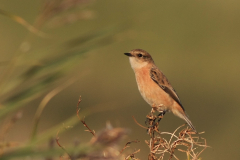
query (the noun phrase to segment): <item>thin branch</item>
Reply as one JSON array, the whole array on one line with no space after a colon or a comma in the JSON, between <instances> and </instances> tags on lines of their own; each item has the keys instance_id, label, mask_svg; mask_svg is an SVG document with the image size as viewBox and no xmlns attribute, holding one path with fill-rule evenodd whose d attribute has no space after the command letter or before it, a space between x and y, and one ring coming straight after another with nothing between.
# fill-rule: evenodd
<instances>
[{"instance_id":1,"label":"thin branch","mask_svg":"<svg viewBox=\"0 0 240 160\"><path fill-rule=\"evenodd\" d=\"M143 126L139 123L137 121L133 115L132 117L136 124L145 129L149 129L148 128Z\"/></svg>"},{"instance_id":2,"label":"thin branch","mask_svg":"<svg viewBox=\"0 0 240 160\"><path fill-rule=\"evenodd\" d=\"M178 130L182 127L186 125L184 124L180 126L173 132L173 133L168 143L170 144L173 137L173 134L174 136L177 131Z\"/></svg>"},{"instance_id":3,"label":"thin branch","mask_svg":"<svg viewBox=\"0 0 240 160\"><path fill-rule=\"evenodd\" d=\"M139 152L140 152L140 149L138 149L138 150L127 156L125 159L126 160L130 158L134 158L134 155Z\"/></svg>"},{"instance_id":4,"label":"thin branch","mask_svg":"<svg viewBox=\"0 0 240 160\"><path fill-rule=\"evenodd\" d=\"M71 156L63 146L59 143L59 139L60 139L58 135L59 133L59 132L58 130L56 137L56 142L60 148L61 148L66 152L69 157L70 160L71 160Z\"/></svg>"},{"instance_id":5,"label":"thin branch","mask_svg":"<svg viewBox=\"0 0 240 160\"><path fill-rule=\"evenodd\" d=\"M130 145L132 143L137 143L141 141L135 140L134 141L130 141L126 143L124 147L120 152L121 155L123 151L128 147L130 147L127 145Z\"/></svg>"},{"instance_id":6,"label":"thin branch","mask_svg":"<svg viewBox=\"0 0 240 160\"><path fill-rule=\"evenodd\" d=\"M197 155L198 158L200 154L208 147L207 144L206 139L205 138L201 138L204 139L205 143L205 147L201 150L203 151L200 151Z\"/></svg>"},{"instance_id":7,"label":"thin branch","mask_svg":"<svg viewBox=\"0 0 240 160\"><path fill-rule=\"evenodd\" d=\"M88 133L89 132L94 136L96 136L94 131L90 129L84 120L85 119L81 119L79 115L80 108L79 107L80 102L82 101L81 97L80 95L77 105L77 115L79 119L82 123L87 129Z\"/></svg>"}]
</instances>

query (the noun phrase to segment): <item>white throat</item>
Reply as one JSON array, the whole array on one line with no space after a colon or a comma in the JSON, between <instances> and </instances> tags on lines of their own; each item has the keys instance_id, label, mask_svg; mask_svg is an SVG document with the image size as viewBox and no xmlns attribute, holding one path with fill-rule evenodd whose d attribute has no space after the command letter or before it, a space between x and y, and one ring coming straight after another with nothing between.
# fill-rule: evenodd
<instances>
[{"instance_id":1,"label":"white throat","mask_svg":"<svg viewBox=\"0 0 240 160\"><path fill-rule=\"evenodd\" d=\"M129 57L129 59L131 66L133 70L141 68L147 65L149 63L147 62L141 62L135 59L137 58L133 57Z\"/></svg>"}]
</instances>

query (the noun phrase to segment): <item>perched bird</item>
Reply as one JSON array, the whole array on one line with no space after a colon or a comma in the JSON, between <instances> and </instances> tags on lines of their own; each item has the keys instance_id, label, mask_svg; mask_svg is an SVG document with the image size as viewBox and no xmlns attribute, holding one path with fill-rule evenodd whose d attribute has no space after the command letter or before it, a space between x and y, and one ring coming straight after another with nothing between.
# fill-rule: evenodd
<instances>
[{"instance_id":1,"label":"perched bird","mask_svg":"<svg viewBox=\"0 0 240 160\"><path fill-rule=\"evenodd\" d=\"M131 66L134 71L139 91L145 101L151 106L157 108L157 111L162 112L165 114L165 112L170 111L175 115L185 120L190 127L196 132L196 130L192 123L187 116L178 96L164 74L158 69L149 53L141 49L135 49L127 53L123 53L128 56L130 61Z\"/></svg>"}]
</instances>

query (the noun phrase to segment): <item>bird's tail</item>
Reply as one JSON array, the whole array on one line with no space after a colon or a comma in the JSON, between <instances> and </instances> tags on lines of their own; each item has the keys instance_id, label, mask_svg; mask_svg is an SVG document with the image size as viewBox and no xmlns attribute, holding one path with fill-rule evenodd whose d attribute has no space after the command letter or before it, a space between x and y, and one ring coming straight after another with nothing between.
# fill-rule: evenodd
<instances>
[{"instance_id":1,"label":"bird's tail","mask_svg":"<svg viewBox=\"0 0 240 160\"><path fill-rule=\"evenodd\" d=\"M195 128L190 120L184 112L183 110L182 112L177 110L173 110L173 113L179 117L185 120L189 126L190 126L193 131L197 133L196 129Z\"/></svg>"},{"instance_id":2,"label":"bird's tail","mask_svg":"<svg viewBox=\"0 0 240 160\"><path fill-rule=\"evenodd\" d=\"M185 115L183 115L183 118L191 128L193 131L197 133L196 129L195 128L189 118Z\"/></svg>"}]
</instances>

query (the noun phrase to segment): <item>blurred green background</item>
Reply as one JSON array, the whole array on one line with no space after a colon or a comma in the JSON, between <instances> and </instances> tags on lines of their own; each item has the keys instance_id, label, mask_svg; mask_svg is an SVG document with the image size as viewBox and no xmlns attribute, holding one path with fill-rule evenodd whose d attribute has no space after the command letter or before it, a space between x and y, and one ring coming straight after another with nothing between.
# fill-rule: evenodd
<instances>
[{"instance_id":1,"label":"blurred green background","mask_svg":"<svg viewBox=\"0 0 240 160\"><path fill-rule=\"evenodd\" d=\"M12 115L19 110L23 110L23 117L11 128L6 136L5 140L23 142L29 139L33 126L33 121L35 113L44 96L53 89L64 84L70 79L75 79L74 83L65 88L58 94L52 98L43 111L39 125L38 134L65 120L76 113L76 106L79 96L82 95L81 109L101 110L86 117L87 124L97 132L106 126L107 120L115 127L131 128L131 133L124 141L139 139L141 143L131 146L142 151L135 155L141 159L146 159L149 151L144 141L148 136L145 130L141 128L133 121L132 116L135 116L139 123L144 124L146 114L150 112L150 108L140 95L137 88L134 75L127 58L123 53L138 48L148 51L154 59L156 64L165 74L177 92L191 120L199 132L204 131L203 137L207 139L207 145L212 146L201 154L202 159L240 159L240 155L237 147L240 140L239 114L240 110L239 86L240 76L240 0L203 0L199 1L185 0L176 1L170 0L154 1L134 0L120 0L116 1L108 0L99 1L95 0L81 4L69 13L61 13L38 26L40 31L45 33L48 37L42 37L32 32L11 18L2 14L0 16L0 49L1 107L0 113L6 109L4 105L8 98L30 86L38 83L43 78L57 73L53 84L40 86L43 91L22 106L1 116L1 125ZM1 0L0 9L21 17L31 24L36 25L36 20L41 12L43 1L22 0L17 1ZM64 145L70 144L76 139L85 142L91 138L90 134L82 131L86 128L79 124L61 136L61 140ZM31 71L26 79L21 82L21 75L30 68L44 66L46 61L63 54L65 63L44 69L38 78L31 77ZM185 122L168 112L160 124L160 130L172 132L178 126ZM14 61L14 67L8 76L9 64L17 57L17 62ZM86 49L85 53L75 57L71 53L78 53ZM78 18L71 16L75 14L80 14ZM181 159L187 159L183 153ZM30 76L31 81L27 81Z\"/></svg>"}]
</instances>

